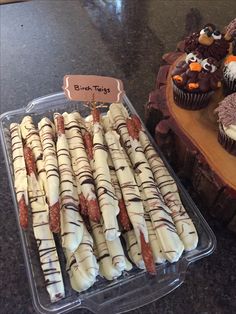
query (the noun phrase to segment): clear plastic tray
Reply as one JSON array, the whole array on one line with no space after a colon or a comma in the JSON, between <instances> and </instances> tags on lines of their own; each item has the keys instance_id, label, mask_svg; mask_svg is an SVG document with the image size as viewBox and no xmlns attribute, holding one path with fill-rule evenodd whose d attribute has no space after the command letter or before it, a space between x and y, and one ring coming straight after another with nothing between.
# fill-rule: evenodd
<instances>
[{"instance_id":1,"label":"clear plastic tray","mask_svg":"<svg viewBox=\"0 0 236 314\"><path fill-rule=\"evenodd\" d=\"M41 271L37 249L32 228L24 233L18 224L19 230L29 283L34 305L36 309L39 313L65 313L75 309L86 308L95 313L122 313L142 306L160 298L174 290L183 283L188 266L192 263L212 253L216 246L216 240L214 234L185 190L159 150L150 136L150 139L156 148L176 182L179 188L181 198L196 227L199 237L199 242L197 248L190 252L184 253L178 262L171 264L167 262L157 266L157 276L153 277L149 276L146 272L135 269L112 282L100 279L91 288L84 292L78 293L71 289L68 277L65 270L65 260L59 244L58 251L61 264L66 292L66 297L62 300L56 303L51 304L45 287L43 275ZM7 168L14 205L15 214L18 216L18 209L14 188L10 139L9 128L11 122L20 122L25 115L31 115L36 124L43 116L52 117L53 112L60 112L77 110L84 116L89 115L89 109L79 102L72 102L67 100L62 92L35 99L24 108L5 113L0 116L0 130L1 140ZM123 101L127 109L132 113L137 114L131 103L125 95ZM109 109L103 108L102 110L105 112Z\"/></svg>"}]
</instances>

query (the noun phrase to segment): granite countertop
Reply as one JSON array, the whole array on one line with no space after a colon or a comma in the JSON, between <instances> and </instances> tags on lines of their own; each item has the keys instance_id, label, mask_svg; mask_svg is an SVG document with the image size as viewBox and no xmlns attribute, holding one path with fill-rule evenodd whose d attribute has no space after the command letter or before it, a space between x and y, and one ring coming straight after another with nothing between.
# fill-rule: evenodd
<instances>
[{"instance_id":1,"label":"granite countertop","mask_svg":"<svg viewBox=\"0 0 236 314\"><path fill-rule=\"evenodd\" d=\"M61 90L63 76L70 73L103 75L117 77L123 80L127 94L140 115L144 117L144 105L147 101L149 92L154 88L156 74L161 63L161 57L163 53L174 50L176 43L188 33L201 27L204 23L213 22L221 28L235 17L236 5L234 0L218 1L194 1L188 0L184 1L170 0L163 1L151 0L143 1L129 0L125 1L93 0L42 1L38 0L0 6L1 47L0 54L0 64L1 68L0 83L1 88L0 95L1 113L22 107L34 98ZM195 263L188 268L184 284L167 296L151 304L130 312L134 314L141 313L236 313L236 276L234 268L236 259L235 236L209 216L197 196L195 199L217 238L218 243L216 251L210 256ZM0 182L0 295L0 312L9 314L14 313L21 314L34 313L18 233L2 150L0 156L1 171ZM91 313L85 309L73 313Z\"/></svg>"}]
</instances>

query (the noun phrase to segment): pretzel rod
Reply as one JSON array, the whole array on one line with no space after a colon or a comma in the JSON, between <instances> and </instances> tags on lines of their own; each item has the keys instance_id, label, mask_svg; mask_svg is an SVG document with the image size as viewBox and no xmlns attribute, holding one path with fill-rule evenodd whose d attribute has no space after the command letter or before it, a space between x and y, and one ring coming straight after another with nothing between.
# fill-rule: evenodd
<instances>
[{"instance_id":1,"label":"pretzel rod","mask_svg":"<svg viewBox=\"0 0 236 314\"><path fill-rule=\"evenodd\" d=\"M132 119L138 131L139 140L141 144L147 160L151 168L156 182L164 198L164 200L167 205L171 210L171 215L176 227L178 235L183 242L186 251L192 250L196 248L198 241L198 236L194 225L192 221L186 211L182 203L179 195L177 186L173 178L169 173L162 160L158 155L156 151L152 145L138 117L136 116L132 116Z\"/></svg>"},{"instance_id":2,"label":"pretzel rod","mask_svg":"<svg viewBox=\"0 0 236 314\"><path fill-rule=\"evenodd\" d=\"M91 134L87 130L82 133L82 134L85 150L87 154L90 164L92 171L94 168L94 159L93 144L93 140Z\"/></svg>"},{"instance_id":3,"label":"pretzel rod","mask_svg":"<svg viewBox=\"0 0 236 314\"><path fill-rule=\"evenodd\" d=\"M98 274L98 265L95 257L93 253L93 242L92 238L84 226L84 231L82 240L78 248L74 253L67 250L64 250L65 255L67 260L67 269L69 276L71 285L73 289L79 292L86 290L92 286L95 282Z\"/></svg>"},{"instance_id":4,"label":"pretzel rod","mask_svg":"<svg viewBox=\"0 0 236 314\"><path fill-rule=\"evenodd\" d=\"M153 175L144 153L141 145L138 139L138 133L131 119L123 117L124 108L122 104L111 104L109 112L115 127L118 130L122 138L122 141L127 149L127 152L132 163L133 168L135 172L135 176L138 183L142 189L147 205L147 211L150 215L154 229L160 242L160 245L165 258L171 262L177 261L183 252L184 247L177 234L175 226L171 217L171 210L162 202L162 198L156 186Z\"/></svg>"},{"instance_id":5,"label":"pretzel rod","mask_svg":"<svg viewBox=\"0 0 236 314\"><path fill-rule=\"evenodd\" d=\"M68 142L71 157L72 161L72 167L75 174L77 185L80 185L82 193L85 199L88 211L88 215L92 221L100 222L101 215L95 190L95 185L93 177L92 172L85 149L82 137L79 126L73 114L64 113L63 115L65 124L65 132Z\"/></svg>"},{"instance_id":6,"label":"pretzel rod","mask_svg":"<svg viewBox=\"0 0 236 314\"><path fill-rule=\"evenodd\" d=\"M106 147L105 150L106 156L100 156L107 159L107 163L105 171L107 172L107 166L108 164L109 175L107 174L109 181L110 189L112 189L112 198L115 193L116 198L115 202L115 206L117 209L117 199L118 201L118 205L119 209L115 212L118 213L118 218L121 225L125 230L131 230L132 226L131 225L125 205L121 190L119 184L115 171L115 169L110 155ZM94 167L94 160L96 160L96 157L94 157L92 146L92 138L89 132L87 131L84 120L78 115L77 121L80 121L83 129L82 132L87 154L91 162L91 167ZM91 115L90 123L89 128L93 121L93 116L95 116L96 121L99 121L99 128L102 127L98 110L93 110L92 112L97 111ZM102 134L102 147L104 147L104 135ZM97 159L105 160L100 158L97 154ZM100 146L98 141L96 146ZM98 123L95 124L98 125Z\"/></svg>"},{"instance_id":7,"label":"pretzel rod","mask_svg":"<svg viewBox=\"0 0 236 314\"><path fill-rule=\"evenodd\" d=\"M55 302L59 300L65 296L64 287L61 270L55 243L54 238L49 226L48 211L48 206L46 202L45 192L44 192L40 183L36 179L36 187L32 187L32 180L30 180L30 176L35 174L31 172L33 172L35 168L35 162L32 150L28 147L24 147L24 155L26 163L28 178L28 193L32 211L33 229L34 234L37 244L40 259L41 267L43 271L44 276L47 290L50 296L51 302Z\"/></svg>"},{"instance_id":8,"label":"pretzel rod","mask_svg":"<svg viewBox=\"0 0 236 314\"><path fill-rule=\"evenodd\" d=\"M108 158L107 160L110 173L111 177L111 182L114 188L115 194L118 200L119 212L118 216L118 220L121 226L124 231L128 231L132 229L132 227L128 214L125 204L122 194L118 179L116 175L115 169L109 152L108 153Z\"/></svg>"},{"instance_id":9,"label":"pretzel rod","mask_svg":"<svg viewBox=\"0 0 236 314\"><path fill-rule=\"evenodd\" d=\"M50 228L52 232L59 233L60 231L60 215L59 192L59 179L58 164L55 145L54 141L55 135L55 128L52 122L47 118L43 118L38 124L39 134L42 146L43 151L45 168L46 172L48 191L48 196L47 194L49 206L49 216Z\"/></svg>"},{"instance_id":10,"label":"pretzel rod","mask_svg":"<svg viewBox=\"0 0 236 314\"><path fill-rule=\"evenodd\" d=\"M20 126L16 123L12 123L10 126L11 143L12 151L13 166L14 176L14 186L19 209L19 219L20 225L23 229L27 229L28 225L28 207L27 176L26 169L23 150L23 146L21 137Z\"/></svg>"},{"instance_id":11,"label":"pretzel rod","mask_svg":"<svg viewBox=\"0 0 236 314\"><path fill-rule=\"evenodd\" d=\"M147 203L144 196L141 186L139 186L141 196L143 200L144 209L145 213L144 215L146 224L147 225L149 241L151 249L153 254L153 258L155 263L164 263L166 259L165 258L162 253L161 247L160 246L160 242L157 237L157 235L153 227L151 219L149 214L147 211Z\"/></svg>"},{"instance_id":12,"label":"pretzel rod","mask_svg":"<svg viewBox=\"0 0 236 314\"><path fill-rule=\"evenodd\" d=\"M93 134L92 144L93 150L93 165L94 169L93 173L96 185L97 194L100 207L102 213L105 238L109 241L112 241L117 238L120 234L116 215L117 216L119 212L118 200L115 194L114 188L111 182L111 177L108 164L108 159L107 146L105 145L103 129L102 125L100 123L100 114L97 108L93 108L92 111L93 120L93 124L92 128Z\"/></svg>"},{"instance_id":13,"label":"pretzel rod","mask_svg":"<svg viewBox=\"0 0 236 314\"><path fill-rule=\"evenodd\" d=\"M120 266L118 263L117 265L115 257L112 261L112 258L108 250L107 242L105 238L103 230L101 224L100 224L90 221L92 230L92 233L94 238L97 254L97 260L99 264L99 269L100 275L104 277L108 280L112 280L120 276L123 273L119 270Z\"/></svg>"},{"instance_id":14,"label":"pretzel rod","mask_svg":"<svg viewBox=\"0 0 236 314\"><path fill-rule=\"evenodd\" d=\"M125 203L129 217L134 229L134 231L138 240L139 247L141 248L140 241L140 231L144 232L145 240L148 241L148 234L144 217L144 211L138 187L135 181L132 171L129 167L126 160L123 149L120 144L119 137L115 131L108 130L105 134L106 141L113 161L117 177L119 181L122 193Z\"/></svg>"},{"instance_id":15,"label":"pretzel rod","mask_svg":"<svg viewBox=\"0 0 236 314\"><path fill-rule=\"evenodd\" d=\"M90 280L95 280L98 274L98 272L99 268L95 257L93 251L93 246L94 246L92 237L87 230L85 226L84 227L84 231L82 240L78 248L75 252L75 256L78 266L81 264Z\"/></svg>"},{"instance_id":16,"label":"pretzel rod","mask_svg":"<svg viewBox=\"0 0 236 314\"><path fill-rule=\"evenodd\" d=\"M149 243L145 241L144 235L141 230L140 234L141 244L141 251L142 255L145 265L147 272L153 275L156 275L156 271L154 261L152 252Z\"/></svg>"},{"instance_id":17,"label":"pretzel rod","mask_svg":"<svg viewBox=\"0 0 236 314\"><path fill-rule=\"evenodd\" d=\"M31 117L29 116L25 116L22 121L20 125L22 137L27 146L30 147L33 153L36 164L37 173L35 174L38 176L38 180L44 189L46 193L47 199L48 197L48 190L47 179L45 170L45 166L43 158L43 151L38 131L35 127L35 126Z\"/></svg>"},{"instance_id":18,"label":"pretzel rod","mask_svg":"<svg viewBox=\"0 0 236 314\"><path fill-rule=\"evenodd\" d=\"M149 240L150 245L153 255L153 261L156 263L162 263L166 260L163 255L162 252L160 245L160 241L158 240L157 235L153 227L152 223L151 218L148 212L148 206L144 191L143 192L142 182L140 182L140 179L138 175L138 172L133 171L133 174L135 178L137 183L139 184L138 186L143 204L144 208L144 216L147 227ZM132 167L131 162L128 156L125 151L126 160L130 167L131 169ZM152 264L152 270L154 266Z\"/></svg>"},{"instance_id":19,"label":"pretzel rod","mask_svg":"<svg viewBox=\"0 0 236 314\"><path fill-rule=\"evenodd\" d=\"M157 236L155 231L153 228L150 216L148 212L147 211L147 204L146 202L144 193L143 193L141 185L138 185L144 208L144 216L148 232L148 236L150 245L153 255L153 261L156 263L163 263L165 260L160 247L159 241L157 238ZM128 156L125 151L126 160L130 167L131 169L132 167L130 160ZM140 184L140 181L138 177L136 172L133 172L133 174L137 182ZM153 268L153 264L151 267Z\"/></svg>"},{"instance_id":20,"label":"pretzel rod","mask_svg":"<svg viewBox=\"0 0 236 314\"><path fill-rule=\"evenodd\" d=\"M107 245L108 251L112 259L112 263L114 267L118 270L122 272L126 268L126 264L124 252L120 241L120 239L119 237L111 241L107 241Z\"/></svg>"},{"instance_id":21,"label":"pretzel rod","mask_svg":"<svg viewBox=\"0 0 236 314\"><path fill-rule=\"evenodd\" d=\"M120 184L124 199L124 201L127 201L126 205L129 217L133 225L138 244L141 250L142 255L145 265L147 271L151 274L155 274L156 272L151 249L148 242L148 238L144 238L148 233L146 224L144 219L144 215L143 206L140 197L139 190L134 179L133 173L128 164L127 157L120 144L116 137L114 136L114 132L110 130L109 124L106 118L103 118L103 123L106 130L107 131L105 135L106 139L112 159L114 163L116 173ZM134 212L134 205L132 205L132 201L135 201L135 208L136 212ZM136 214L139 220L137 225L136 217L133 219ZM138 214L137 210L138 204L140 212ZM129 187L132 187L130 192ZM135 195L133 194L135 191Z\"/></svg>"},{"instance_id":22,"label":"pretzel rod","mask_svg":"<svg viewBox=\"0 0 236 314\"><path fill-rule=\"evenodd\" d=\"M82 192L79 180L75 180L75 184L77 188L77 191L79 203L79 211L84 220L85 223L86 221L87 229L90 230L90 227L88 213L87 203L85 197ZM73 113L74 117L79 114L79 118L80 117L79 113L75 112Z\"/></svg>"},{"instance_id":23,"label":"pretzel rod","mask_svg":"<svg viewBox=\"0 0 236 314\"><path fill-rule=\"evenodd\" d=\"M140 184L140 179L135 171L133 171L133 174L135 178L137 183L139 183L138 187L141 197L143 203L144 211L144 216L148 232L149 241L150 245L153 255L153 261L156 263L163 263L165 260L160 247L159 241L156 234L155 230L153 228L150 216L148 212L147 211L147 202L145 198L145 196L142 189L142 184ZM132 166L129 158L125 151L124 153L125 153L126 160L130 167L131 169L132 167ZM153 268L153 264L151 267Z\"/></svg>"},{"instance_id":24,"label":"pretzel rod","mask_svg":"<svg viewBox=\"0 0 236 314\"><path fill-rule=\"evenodd\" d=\"M144 211L143 206L138 187L135 181L132 171L129 166L126 160L125 154L119 142L119 138L116 132L108 130L105 135L109 150L113 160L116 172L121 188L127 210L130 220L133 226L137 241L143 257L147 271L154 275L155 271L155 266L152 257L152 253L148 241L148 232L146 224L144 217Z\"/></svg>"},{"instance_id":25,"label":"pretzel rod","mask_svg":"<svg viewBox=\"0 0 236 314\"><path fill-rule=\"evenodd\" d=\"M136 236L133 229L122 234L124 239L125 239L128 255L130 259L137 267L141 269L145 269L145 266L144 261L142 256L141 251L139 248Z\"/></svg>"},{"instance_id":26,"label":"pretzel rod","mask_svg":"<svg viewBox=\"0 0 236 314\"><path fill-rule=\"evenodd\" d=\"M108 251L112 259L112 263L115 268L122 272L122 271L127 270L127 264L128 262L125 257L123 248L121 244L120 237L118 237L111 241L106 240ZM132 269L132 265L130 263L128 267L129 270ZM103 228L104 230L104 226L103 224Z\"/></svg>"},{"instance_id":27,"label":"pretzel rod","mask_svg":"<svg viewBox=\"0 0 236 314\"><path fill-rule=\"evenodd\" d=\"M149 240L150 246L153 254L153 258L155 263L164 263L166 260L162 253L162 251L154 229L153 228L152 224L151 219L148 213L145 213L145 219L148 230Z\"/></svg>"},{"instance_id":28,"label":"pretzel rod","mask_svg":"<svg viewBox=\"0 0 236 314\"><path fill-rule=\"evenodd\" d=\"M75 183L74 188L74 192L78 198L79 203L78 201L79 207L78 205L79 212L87 229L90 234L91 232L91 228L89 220L88 211L86 201L81 191L81 188L79 184L77 186L76 181L74 177Z\"/></svg>"},{"instance_id":29,"label":"pretzel rod","mask_svg":"<svg viewBox=\"0 0 236 314\"><path fill-rule=\"evenodd\" d=\"M76 190L75 181L73 175L69 150L64 128L64 123L62 115L55 113L54 118L56 129L57 136L56 149L57 153L58 163L60 178L60 190L61 212L61 231L62 247L70 251L74 252L78 247L82 240L84 229L83 225L83 221L79 213L78 208L78 196L75 190Z\"/></svg>"},{"instance_id":30,"label":"pretzel rod","mask_svg":"<svg viewBox=\"0 0 236 314\"><path fill-rule=\"evenodd\" d=\"M183 251L184 247L182 243L177 234L175 226L171 217L171 211L162 201L159 190L157 188L149 165L142 150L142 148L137 138L133 128L132 120L127 119L127 127L129 135L129 139L131 144L131 151L130 156L135 174L136 180L140 186L142 190L143 194L143 200L145 200L146 205L146 209L149 214L152 221L153 227L155 231L165 258L172 262L177 261L181 255Z\"/></svg>"},{"instance_id":31,"label":"pretzel rod","mask_svg":"<svg viewBox=\"0 0 236 314\"><path fill-rule=\"evenodd\" d=\"M90 127L92 120L88 122L89 121L87 121L82 117L78 111L76 111L72 113L79 126L82 136L84 133L84 132L88 131L88 130Z\"/></svg>"}]
</instances>

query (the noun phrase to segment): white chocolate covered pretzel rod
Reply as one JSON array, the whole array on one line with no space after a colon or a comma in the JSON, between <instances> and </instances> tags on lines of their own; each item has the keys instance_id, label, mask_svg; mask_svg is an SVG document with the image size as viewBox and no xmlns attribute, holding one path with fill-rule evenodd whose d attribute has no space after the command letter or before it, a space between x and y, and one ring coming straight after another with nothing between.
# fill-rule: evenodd
<instances>
[{"instance_id":1,"label":"white chocolate covered pretzel rod","mask_svg":"<svg viewBox=\"0 0 236 314\"><path fill-rule=\"evenodd\" d=\"M101 215L95 190L95 185L90 164L85 149L82 136L79 125L76 119L73 114L64 113L63 115L65 124L65 133L67 138L72 162L72 166L76 179L77 185L79 185L87 206L88 211L88 215L92 221L100 222Z\"/></svg>"},{"instance_id":2,"label":"white chocolate covered pretzel rod","mask_svg":"<svg viewBox=\"0 0 236 314\"><path fill-rule=\"evenodd\" d=\"M29 200L31 207L32 211L33 229L34 234L37 244L40 260L41 268L42 268L45 280L46 288L49 294L51 302L55 302L59 300L65 296L63 280L61 270L54 238L49 226L48 210L48 206L46 202L46 198L45 193L41 185L37 180L34 187L32 185L32 180L28 179L28 188ZM27 145L24 149L24 156L25 158L28 176L35 175L36 167L32 150L31 150Z\"/></svg>"},{"instance_id":3,"label":"white chocolate covered pretzel rod","mask_svg":"<svg viewBox=\"0 0 236 314\"><path fill-rule=\"evenodd\" d=\"M93 174L95 181L96 185L96 189L99 203L102 214L103 222L103 228L106 240L111 241L119 237L120 234L118 225L117 216L119 212L118 200L115 194L114 187L112 186L111 177L108 164L108 158L107 147L105 143L103 128L100 122L100 115L97 108L93 108L92 111L94 118L92 124L92 143L85 141L85 146L88 150L92 144L93 149L92 153L93 163Z\"/></svg>"},{"instance_id":4,"label":"white chocolate covered pretzel rod","mask_svg":"<svg viewBox=\"0 0 236 314\"><path fill-rule=\"evenodd\" d=\"M69 274L70 282L73 289L79 292L86 290L92 286L96 280L98 273L99 268L95 257L93 253L93 240L91 236L84 225L84 231L82 240L79 246L74 253L65 249L64 251L67 261L67 270Z\"/></svg>"},{"instance_id":5,"label":"white chocolate covered pretzel rod","mask_svg":"<svg viewBox=\"0 0 236 314\"><path fill-rule=\"evenodd\" d=\"M166 260L163 254L155 231L153 228L152 222L150 217L148 213L146 211L144 215L148 231L149 241L151 249L153 254L155 264L156 263L164 263Z\"/></svg>"},{"instance_id":6,"label":"white chocolate covered pretzel rod","mask_svg":"<svg viewBox=\"0 0 236 314\"><path fill-rule=\"evenodd\" d=\"M138 244L136 236L133 229L131 230L126 232L122 234L124 239L125 239L127 252L130 259L137 267L141 269L145 269L145 265L144 261L142 257L141 251Z\"/></svg>"},{"instance_id":7,"label":"white chocolate covered pretzel rod","mask_svg":"<svg viewBox=\"0 0 236 314\"><path fill-rule=\"evenodd\" d=\"M42 146L43 152L44 162L47 180L48 192L47 196L49 205L49 215L50 227L53 232L58 233L60 232L60 215L59 192L59 177L58 164L55 143L54 144L55 132L55 128L53 124L49 119L45 117L38 123L39 134Z\"/></svg>"},{"instance_id":8,"label":"white chocolate covered pretzel rod","mask_svg":"<svg viewBox=\"0 0 236 314\"><path fill-rule=\"evenodd\" d=\"M118 220L121 226L121 227L124 231L128 231L132 229L132 227L128 214L125 204L121 189L119 183L113 163L109 151L108 154L108 158L107 160L111 178L111 182L113 186L118 202L119 209Z\"/></svg>"},{"instance_id":9,"label":"white chocolate covered pretzel rod","mask_svg":"<svg viewBox=\"0 0 236 314\"><path fill-rule=\"evenodd\" d=\"M153 175L139 141L131 120L123 115L124 109L123 104L113 104L110 106L109 113L114 125L115 129L119 132L132 164L136 179L143 192L147 206L147 211L151 217L152 223L164 255L171 263L177 261L183 252L184 246L179 238L174 224L171 217L170 210L162 201L162 198L156 186Z\"/></svg>"},{"instance_id":10,"label":"white chocolate covered pretzel rod","mask_svg":"<svg viewBox=\"0 0 236 314\"><path fill-rule=\"evenodd\" d=\"M141 250L147 271L152 274L156 273L155 267L151 250L149 245L148 232L146 224L144 217L144 211L143 206L138 187L134 178L133 173L128 164L126 158L125 153L119 142L119 138L118 134L110 129L108 125L105 120L104 124L106 131L105 136L106 140L114 165L115 169L120 185L123 196L129 217L133 227L137 240L140 251Z\"/></svg>"},{"instance_id":11,"label":"white chocolate covered pretzel rod","mask_svg":"<svg viewBox=\"0 0 236 314\"><path fill-rule=\"evenodd\" d=\"M118 277L123 273L120 269L120 259L117 259L117 263L116 264L116 259L113 259L108 250L107 243L109 241L106 241L102 227L102 225L91 221L91 226L96 248L97 258L97 260L99 264L99 270L100 274L108 280L112 280Z\"/></svg>"},{"instance_id":12,"label":"white chocolate covered pretzel rod","mask_svg":"<svg viewBox=\"0 0 236 314\"><path fill-rule=\"evenodd\" d=\"M28 227L28 195L27 186L28 188L26 167L24 157L23 149L23 145L21 137L21 133L19 124L13 122L10 126L11 143L12 151L12 156L14 176L14 186L17 200L19 208L19 221L22 228L25 229Z\"/></svg>"},{"instance_id":13,"label":"white chocolate covered pretzel rod","mask_svg":"<svg viewBox=\"0 0 236 314\"><path fill-rule=\"evenodd\" d=\"M44 189L46 193L47 198L48 196L48 187L46 174L44 161L43 158L43 151L38 131L35 126L31 117L29 116L25 116L22 121L20 125L22 137L27 146L30 147L33 153L36 163L37 175L40 183Z\"/></svg>"},{"instance_id":14,"label":"white chocolate covered pretzel rod","mask_svg":"<svg viewBox=\"0 0 236 314\"><path fill-rule=\"evenodd\" d=\"M162 253L160 242L154 229L153 226L150 215L149 215L148 211L148 207L147 203L145 199L145 196L142 189L142 186L139 186L141 196L143 201L144 211L145 211L144 216L148 231L148 234L150 246L153 254L155 264L156 263L163 263L167 260L166 259Z\"/></svg>"},{"instance_id":15,"label":"white chocolate covered pretzel rod","mask_svg":"<svg viewBox=\"0 0 236 314\"><path fill-rule=\"evenodd\" d=\"M119 181L123 196L125 202L129 217L134 229L136 235L140 246L140 230L144 235L147 242L148 240L148 235L144 218L144 211L138 187L133 176L132 170L129 167L126 161L123 150L119 142L119 137L115 131L108 130L105 134L106 141L113 161L117 177Z\"/></svg>"},{"instance_id":16,"label":"white chocolate covered pretzel rod","mask_svg":"<svg viewBox=\"0 0 236 314\"><path fill-rule=\"evenodd\" d=\"M192 250L196 248L198 241L198 237L196 229L191 219L185 209L182 203L179 195L177 186L174 180L165 166L162 160L158 155L156 151L152 145L141 123L141 122L137 116L132 116L132 119L136 127L139 136L139 140L141 144L147 160L151 168L156 182L162 194L166 204L171 210L171 215L176 227L178 235L184 244L184 247L186 251Z\"/></svg>"},{"instance_id":17,"label":"white chocolate covered pretzel rod","mask_svg":"<svg viewBox=\"0 0 236 314\"><path fill-rule=\"evenodd\" d=\"M76 188L72 170L70 155L67 140L65 135L64 124L64 120L62 115L56 113L54 116L55 123L57 136L56 149L57 153L58 163L60 178L60 191L61 213L61 229L62 247L69 251L74 252L78 247L82 240L84 229L83 221L79 213L78 208L78 198L77 193L75 193Z\"/></svg>"}]
</instances>

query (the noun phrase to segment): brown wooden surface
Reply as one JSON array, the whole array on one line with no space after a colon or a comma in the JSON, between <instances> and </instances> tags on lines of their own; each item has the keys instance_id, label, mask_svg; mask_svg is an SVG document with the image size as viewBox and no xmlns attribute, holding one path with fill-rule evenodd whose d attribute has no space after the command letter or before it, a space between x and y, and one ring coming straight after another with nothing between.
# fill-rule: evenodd
<instances>
[{"instance_id":1,"label":"brown wooden surface","mask_svg":"<svg viewBox=\"0 0 236 314\"><path fill-rule=\"evenodd\" d=\"M173 96L171 74L171 70L184 56L180 56L172 65L167 78L166 91L167 107L168 105L169 112L180 130L185 134L194 145L201 153L210 167L221 179L227 185L234 190L236 190L236 156L231 155L218 143L217 136L218 128L217 117L214 111L219 101L224 98L222 94L222 89L218 90L207 107L203 109L195 111L191 111L180 108L175 104Z\"/></svg>"}]
</instances>

